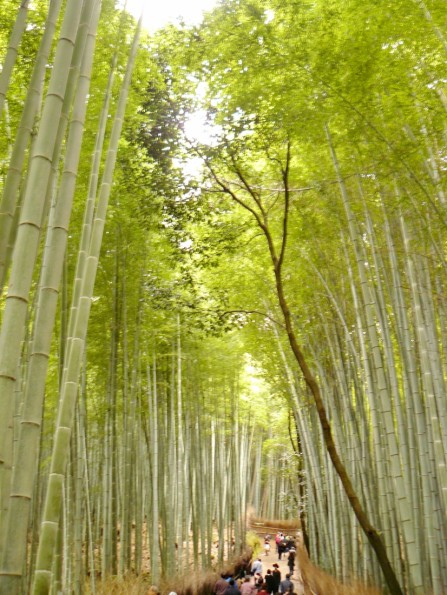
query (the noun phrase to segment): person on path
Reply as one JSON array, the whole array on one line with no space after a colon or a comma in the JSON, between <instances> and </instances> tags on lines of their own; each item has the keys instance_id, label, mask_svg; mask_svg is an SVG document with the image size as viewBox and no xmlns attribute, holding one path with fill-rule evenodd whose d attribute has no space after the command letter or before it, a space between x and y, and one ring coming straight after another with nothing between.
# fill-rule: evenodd
<instances>
[{"instance_id":1,"label":"person on path","mask_svg":"<svg viewBox=\"0 0 447 595\"><path fill-rule=\"evenodd\" d=\"M290 581L290 574L286 574L285 580L281 581L280 586L279 593L282 594L293 592L294 588L292 581Z\"/></svg>"},{"instance_id":2,"label":"person on path","mask_svg":"<svg viewBox=\"0 0 447 595\"><path fill-rule=\"evenodd\" d=\"M285 540L283 538L278 544L278 560L281 560L282 558L283 553L286 551L286 546L287 544Z\"/></svg>"},{"instance_id":3,"label":"person on path","mask_svg":"<svg viewBox=\"0 0 447 595\"><path fill-rule=\"evenodd\" d=\"M267 539L267 536L264 541L264 548L265 556L267 556L269 554L270 550L270 538Z\"/></svg>"},{"instance_id":4,"label":"person on path","mask_svg":"<svg viewBox=\"0 0 447 595\"><path fill-rule=\"evenodd\" d=\"M257 573L261 574L262 576L263 565L262 567L262 562L261 558L257 558L253 563L251 569L251 573L253 576Z\"/></svg>"},{"instance_id":5,"label":"person on path","mask_svg":"<svg viewBox=\"0 0 447 595\"><path fill-rule=\"evenodd\" d=\"M258 595L268 595L268 592L266 588L266 584L264 582L261 586L260 590L258 591Z\"/></svg>"},{"instance_id":6,"label":"person on path","mask_svg":"<svg viewBox=\"0 0 447 595\"><path fill-rule=\"evenodd\" d=\"M292 548L289 553L287 562L288 568L289 566L290 575L293 576L294 569L295 563L295 549Z\"/></svg>"},{"instance_id":7,"label":"person on path","mask_svg":"<svg viewBox=\"0 0 447 595\"><path fill-rule=\"evenodd\" d=\"M229 585L228 581L226 580L227 576L226 574L222 573L220 577L217 581L214 586L213 593L216 595L224 595Z\"/></svg>"},{"instance_id":8,"label":"person on path","mask_svg":"<svg viewBox=\"0 0 447 595\"><path fill-rule=\"evenodd\" d=\"M260 573L256 573L255 578L255 584L256 590L259 592L261 590L264 583L264 581L262 576Z\"/></svg>"},{"instance_id":9,"label":"person on path","mask_svg":"<svg viewBox=\"0 0 447 595\"><path fill-rule=\"evenodd\" d=\"M226 594L224 595L241 595L241 592L237 586L234 580L234 579L231 578L224 593Z\"/></svg>"},{"instance_id":10,"label":"person on path","mask_svg":"<svg viewBox=\"0 0 447 595\"><path fill-rule=\"evenodd\" d=\"M275 581L271 570L269 569L268 569L264 579L265 581L266 589L269 594L271 594L275 592Z\"/></svg>"},{"instance_id":11,"label":"person on path","mask_svg":"<svg viewBox=\"0 0 447 595\"><path fill-rule=\"evenodd\" d=\"M274 582L274 593L276 594L279 590L279 588L281 580L281 573L279 569L279 565L276 563L274 563L273 566L272 574Z\"/></svg>"},{"instance_id":12,"label":"person on path","mask_svg":"<svg viewBox=\"0 0 447 595\"><path fill-rule=\"evenodd\" d=\"M241 595L256 595L257 591L255 585L251 583L251 580L249 576L245 577L244 581L240 587L240 589Z\"/></svg>"},{"instance_id":13,"label":"person on path","mask_svg":"<svg viewBox=\"0 0 447 595\"><path fill-rule=\"evenodd\" d=\"M279 553L279 545L283 538L283 534L280 532L278 532L275 537L275 541L277 550L278 555Z\"/></svg>"}]
</instances>

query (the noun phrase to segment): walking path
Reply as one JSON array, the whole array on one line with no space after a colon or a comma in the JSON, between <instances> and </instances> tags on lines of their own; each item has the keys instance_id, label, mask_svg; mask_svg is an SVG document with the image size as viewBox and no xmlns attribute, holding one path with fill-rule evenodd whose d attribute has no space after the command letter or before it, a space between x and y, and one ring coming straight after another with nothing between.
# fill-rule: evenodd
<instances>
[{"instance_id":1,"label":"walking path","mask_svg":"<svg viewBox=\"0 0 447 595\"><path fill-rule=\"evenodd\" d=\"M281 573L281 580L283 580L290 571L287 562L288 553L284 553L281 560L278 559L275 540L276 531L272 530L267 527L261 529L253 525L252 530L256 532L261 540L262 548L264 548L264 539L267 533L271 536L270 545L270 551L266 556L263 549L258 557L261 559L263 567L262 576L266 574L268 569L273 570L273 564L276 563L279 565L279 569ZM301 578L301 574L298 565L298 561L295 559L295 566L293 575L290 577L294 585L294 592L298 595L304 595L304 586Z\"/></svg>"}]
</instances>

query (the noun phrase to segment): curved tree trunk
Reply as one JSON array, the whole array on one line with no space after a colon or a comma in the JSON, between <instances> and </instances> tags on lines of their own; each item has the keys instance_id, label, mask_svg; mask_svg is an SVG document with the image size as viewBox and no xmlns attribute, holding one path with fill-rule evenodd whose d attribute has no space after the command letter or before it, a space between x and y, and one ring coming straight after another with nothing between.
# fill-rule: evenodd
<instances>
[{"instance_id":1,"label":"curved tree trunk","mask_svg":"<svg viewBox=\"0 0 447 595\"><path fill-rule=\"evenodd\" d=\"M357 519L369 542L374 550L390 591L394 595L403 595L403 593L387 555L385 547L377 531L370 523L355 491L345 468L338 454L333 438L329 422L318 384L309 368L296 339L291 320L291 314L285 297L281 275L281 271L275 265L275 276L278 299L283 315L290 346L302 372L305 381L314 399L323 434L326 447L335 469L342 483L346 495Z\"/></svg>"},{"instance_id":2,"label":"curved tree trunk","mask_svg":"<svg viewBox=\"0 0 447 595\"><path fill-rule=\"evenodd\" d=\"M284 321L285 328L290 346L315 403L321 427L326 448L354 513L360 525L375 553L391 595L404 595L388 557L385 546L378 532L370 522L355 490L345 467L338 453L333 437L328 417L318 382L310 370L305 357L298 343L293 326L291 312L285 294L282 275L282 267L284 260L288 236L288 228L290 204L289 181L289 169L291 157L291 147L288 141L285 165L281 164L281 169L284 197L282 227L278 252L268 220L268 212L265 208L259 195L246 179L245 175L239 167L234 155L231 155L233 170L250 198L250 203L246 198L242 198L231 188L229 184L220 179L208 162L207 164L213 177L224 193L228 194L235 202L251 213L262 232L267 242L274 273L276 293Z\"/></svg>"}]
</instances>

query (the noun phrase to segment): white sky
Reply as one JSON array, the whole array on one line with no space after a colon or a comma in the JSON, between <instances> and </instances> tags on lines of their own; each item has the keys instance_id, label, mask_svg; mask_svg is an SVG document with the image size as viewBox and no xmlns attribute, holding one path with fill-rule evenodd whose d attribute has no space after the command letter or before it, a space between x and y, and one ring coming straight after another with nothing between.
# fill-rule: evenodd
<instances>
[{"instance_id":1,"label":"white sky","mask_svg":"<svg viewBox=\"0 0 447 595\"><path fill-rule=\"evenodd\" d=\"M171 22L174 23L181 15L188 24L198 24L201 20L203 11L211 10L217 4L217 0L127 0L127 10L138 19L144 6L144 25L147 30L152 32ZM120 4L124 6L124 0L120 0Z\"/></svg>"},{"instance_id":2,"label":"white sky","mask_svg":"<svg viewBox=\"0 0 447 595\"><path fill-rule=\"evenodd\" d=\"M187 24L200 24L204 11L210 10L217 5L218 0L127 0L126 10L138 20L143 9L143 21L145 29L152 33L169 23L175 23L181 16ZM212 132L206 122L206 114L202 109L189 115L185 125L186 134L189 140L212 144ZM197 177L203 166L201 158L190 156L183 162L178 164L183 170L187 177ZM115 0L118 6L124 7L126 0Z\"/></svg>"}]
</instances>

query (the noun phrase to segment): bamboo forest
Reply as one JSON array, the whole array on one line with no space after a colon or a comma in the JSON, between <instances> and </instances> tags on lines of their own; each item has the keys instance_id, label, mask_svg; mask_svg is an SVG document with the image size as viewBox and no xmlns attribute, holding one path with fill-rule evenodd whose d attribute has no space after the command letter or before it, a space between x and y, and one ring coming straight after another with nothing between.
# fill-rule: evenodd
<instances>
[{"instance_id":1,"label":"bamboo forest","mask_svg":"<svg viewBox=\"0 0 447 595\"><path fill-rule=\"evenodd\" d=\"M446 595L447 583L447 15L445 0L218 0L197 25L178 19L152 32L118 0L0 0L0 595L114 594L213 595L221 574L234 584L239 566L249 571L254 558L276 561L275 532L291 526L296 533L298 566L292 578L296 595ZM264 533L271 533L272 552L263 553Z\"/></svg>"}]
</instances>

